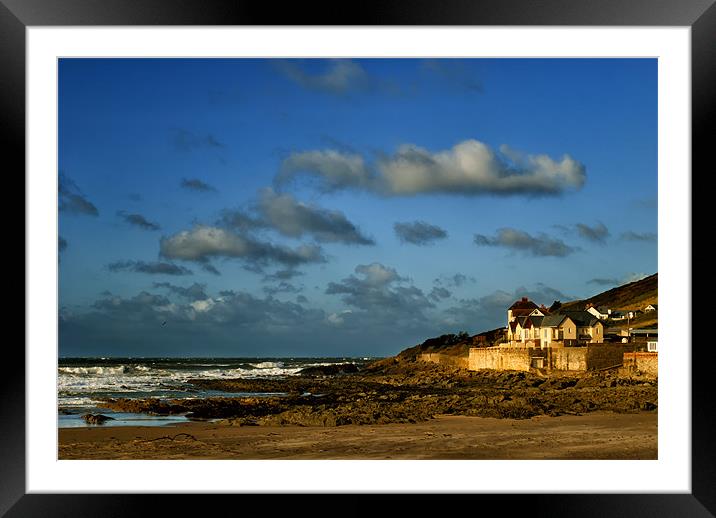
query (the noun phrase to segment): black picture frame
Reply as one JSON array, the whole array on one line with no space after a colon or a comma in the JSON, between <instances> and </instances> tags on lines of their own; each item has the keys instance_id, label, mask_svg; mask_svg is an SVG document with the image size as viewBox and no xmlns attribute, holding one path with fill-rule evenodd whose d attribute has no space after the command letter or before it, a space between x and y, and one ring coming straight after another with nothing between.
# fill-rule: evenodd
<instances>
[{"instance_id":1,"label":"black picture frame","mask_svg":"<svg viewBox=\"0 0 716 518\"><path fill-rule=\"evenodd\" d=\"M283 3L279 7L268 2L193 0L0 0L0 108L6 155L15 166L6 170L9 177L25 168L25 31L28 26L189 25L434 25L663 26L691 26L692 78L692 171L705 169L716 128L716 0L533 0L366 1L328 9L321 4ZM713 421L716 405L708 382L715 362L712 344L697 343L703 347L692 348L692 493L684 494L481 495L480 509L492 504L503 506L508 497L511 512L527 512L534 516L716 516L716 452ZM1 408L5 423L0 429L0 516L112 516L143 515L151 499L146 495L25 494L25 356L15 340L5 345ZM161 497L162 513L184 513L187 495ZM691 322L685 322L684 348L691 347ZM349 506L353 512L367 511L359 506Z\"/></svg>"}]
</instances>

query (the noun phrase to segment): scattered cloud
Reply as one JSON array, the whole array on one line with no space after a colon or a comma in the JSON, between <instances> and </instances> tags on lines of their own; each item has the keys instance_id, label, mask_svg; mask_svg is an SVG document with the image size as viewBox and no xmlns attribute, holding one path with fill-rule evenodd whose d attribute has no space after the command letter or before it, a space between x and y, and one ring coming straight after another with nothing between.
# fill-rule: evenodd
<instances>
[{"instance_id":1,"label":"scattered cloud","mask_svg":"<svg viewBox=\"0 0 716 518\"><path fill-rule=\"evenodd\" d=\"M240 232L250 232L259 229L264 229L269 227L269 223L260 216L256 216L249 214L243 210L237 209L238 210L225 209L221 211L221 216L217 224L228 227Z\"/></svg>"},{"instance_id":2,"label":"scattered cloud","mask_svg":"<svg viewBox=\"0 0 716 518\"><path fill-rule=\"evenodd\" d=\"M316 150L292 153L284 159L276 179L278 185L285 184L300 176L312 178L318 182L318 188L327 192L343 189L361 189L388 196L407 196L430 193L470 195L525 195L536 196L559 195L570 189L580 189L586 181L585 166L567 155L556 161L546 155L521 154L504 145L497 151L477 140L471 139L460 142L448 150L433 152L412 144L401 145L393 155L381 155L372 166L359 154L328 150Z\"/></svg>"},{"instance_id":3,"label":"scattered cloud","mask_svg":"<svg viewBox=\"0 0 716 518\"><path fill-rule=\"evenodd\" d=\"M439 285L443 285L449 287L458 288L468 283L475 283L476 279L473 277L469 277L460 273L458 273L451 276L446 275L442 275L434 280L434 284Z\"/></svg>"},{"instance_id":4,"label":"scattered cloud","mask_svg":"<svg viewBox=\"0 0 716 518\"><path fill-rule=\"evenodd\" d=\"M283 270L279 270L271 274L265 274L263 278L264 281L287 281L299 276L303 276L303 272L297 270L291 269L287 269Z\"/></svg>"},{"instance_id":5,"label":"scattered cloud","mask_svg":"<svg viewBox=\"0 0 716 518\"><path fill-rule=\"evenodd\" d=\"M150 324L149 328L139 326L138 331L144 333L158 330L162 322L170 322L169 331L177 325L186 332L190 331L189 325L201 325L190 336L202 329L201 335L207 339L218 329L211 326L228 327L232 329L253 329L259 332L267 333L279 327L295 333L301 326L323 321L326 315L320 310L310 310L292 302L282 302L272 297L260 298L245 292L224 291L216 298L208 295L204 298L196 298L200 290L186 294L173 291L172 287L169 294L179 298L173 300L166 296L153 294L143 291L134 296L126 298L109 294L92 303L92 312L81 314L62 313L61 326L73 323L80 323L87 333L97 333L106 327L113 328L112 323L125 329L128 322Z\"/></svg>"},{"instance_id":6,"label":"scattered cloud","mask_svg":"<svg viewBox=\"0 0 716 518\"><path fill-rule=\"evenodd\" d=\"M628 274L621 280L625 284L638 281L643 279L649 276L649 275L650 274L633 272Z\"/></svg>"},{"instance_id":7,"label":"scattered cloud","mask_svg":"<svg viewBox=\"0 0 716 518\"><path fill-rule=\"evenodd\" d=\"M319 242L336 242L357 245L375 245L374 240L366 236L341 212L299 202L289 194L278 193L269 187L260 191L258 200L252 208L254 214L241 210L224 210L218 223L244 233L260 229L272 229L284 236L295 238L310 236Z\"/></svg>"},{"instance_id":8,"label":"scattered cloud","mask_svg":"<svg viewBox=\"0 0 716 518\"><path fill-rule=\"evenodd\" d=\"M428 297L432 300L436 302L440 301L440 300L449 298L452 294L450 291L443 287L433 287Z\"/></svg>"},{"instance_id":9,"label":"scattered cloud","mask_svg":"<svg viewBox=\"0 0 716 518\"><path fill-rule=\"evenodd\" d=\"M363 235L357 227L347 219L342 212L305 204L298 201L289 194L277 194L272 188L262 190L258 204L259 211L267 223L283 235L291 237L301 237L306 234L310 235L320 242L340 242L345 244L368 245L375 244L373 240Z\"/></svg>"},{"instance_id":10,"label":"scattered cloud","mask_svg":"<svg viewBox=\"0 0 716 518\"><path fill-rule=\"evenodd\" d=\"M327 150L316 150L290 153L283 161L275 180L278 185L283 185L291 181L296 177L302 175L312 177L318 181L318 189L324 192L331 192L346 189L355 189L377 191L380 181L375 172L370 169L361 155L353 153L329 149Z\"/></svg>"},{"instance_id":11,"label":"scattered cloud","mask_svg":"<svg viewBox=\"0 0 716 518\"><path fill-rule=\"evenodd\" d=\"M432 73L462 89L466 90L470 92L479 93L483 93L483 84L474 74L467 65L465 61L457 59L427 59L422 61L422 68L427 71Z\"/></svg>"},{"instance_id":12,"label":"scattered cloud","mask_svg":"<svg viewBox=\"0 0 716 518\"><path fill-rule=\"evenodd\" d=\"M59 211L74 214L81 214L93 216L98 216L99 213L97 207L87 199L74 182L68 177L64 173L60 172L58 185L59 203Z\"/></svg>"},{"instance_id":13,"label":"scattered cloud","mask_svg":"<svg viewBox=\"0 0 716 518\"><path fill-rule=\"evenodd\" d=\"M214 258L233 258L243 260L251 266L260 268L267 265L276 264L292 267L304 264L326 262L321 248L316 245L302 245L292 248L259 240L252 236L234 232L228 229L202 225L196 225L190 230L186 230L168 237L162 237L160 244L160 255L166 258L205 263Z\"/></svg>"},{"instance_id":14,"label":"scattered cloud","mask_svg":"<svg viewBox=\"0 0 716 518\"><path fill-rule=\"evenodd\" d=\"M586 224L578 223L575 226L579 236L589 241L601 244L605 244L606 238L610 235L608 229L603 223L600 222L592 227Z\"/></svg>"},{"instance_id":15,"label":"scattered cloud","mask_svg":"<svg viewBox=\"0 0 716 518\"><path fill-rule=\"evenodd\" d=\"M225 147L223 143L219 142L213 134L199 135L185 129L175 129L171 131L171 142L176 149L183 151L190 151L203 148L208 149L220 149Z\"/></svg>"},{"instance_id":16,"label":"scattered cloud","mask_svg":"<svg viewBox=\"0 0 716 518\"><path fill-rule=\"evenodd\" d=\"M180 184L182 188L193 191L200 192L215 192L218 190L216 188L198 179L189 179L183 178Z\"/></svg>"},{"instance_id":17,"label":"scattered cloud","mask_svg":"<svg viewBox=\"0 0 716 518\"><path fill-rule=\"evenodd\" d=\"M616 278L594 278L586 282L589 284L593 284L603 286L618 286L626 284L640 280L648 276L649 274L632 272L627 274L620 279Z\"/></svg>"},{"instance_id":18,"label":"scattered cloud","mask_svg":"<svg viewBox=\"0 0 716 518\"><path fill-rule=\"evenodd\" d=\"M124 219L124 221L131 225L136 226L145 230L155 231L160 230L160 226L157 224L149 221L143 216L139 214L134 213L128 213L124 211L118 211L117 215Z\"/></svg>"},{"instance_id":19,"label":"scattered cloud","mask_svg":"<svg viewBox=\"0 0 716 518\"><path fill-rule=\"evenodd\" d=\"M631 231L628 231L621 234L621 239L625 241L638 242L657 242L657 234L655 233L643 232L645 233L639 233Z\"/></svg>"},{"instance_id":20,"label":"scattered cloud","mask_svg":"<svg viewBox=\"0 0 716 518\"><path fill-rule=\"evenodd\" d=\"M202 270L206 271L206 272L214 275L219 276L221 275L220 271L211 264L209 262L205 262L201 264L201 266Z\"/></svg>"},{"instance_id":21,"label":"scattered cloud","mask_svg":"<svg viewBox=\"0 0 716 518\"><path fill-rule=\"evenodd\" d=\"M280 293L298 293L302 291L302 288L294 285L288 282L282 281L276 285L264 286L263 291L269 295L274 295Z\"/></svg>"},{"instance_id":22,"label":"scattered cloud","mask_svg":"<svg viewBox=\"0 0 716 518\"><path fill-rule=\"evenodd\" d=\"M511 228L500 228L494 238L479 234L475 234L474 239L474 243L479 246L486 246L501 247L523 252L530 255L537 256L544 256L565 257L576 251L576 249L565 244L562 240L551 237L543 233L533 236L526 232Z\"/></svg>"},{"instance_id":23,"label":"scattered cloud","mask_svg":"<svg viewBox=\"0 0 716 518\"><path fill-rule=\"evenodd\" d=\"M394 231L399 240L403 243L408 243L420 246L432 244L437 240L448 238L448 232L437 226L429 224L423 221L415 221L413 222L398 222L394 224Z\"/></svg>"},{"instance_id":24,"label":"scattered cloud","mask_svg":"<svg viewBox=\"0 0 716 518\"><path fill-rule=\"evenodd\" d=\"M355 275L351 275L339 282L330 282L324 293L331 295L341 295L343 302L353 310L349 319L354 323L400 326L409 322L419 322L423 324L426 318L423 312L434 305L419 288L409 284L408 279L399 275L396 269L377 263L366 265L360 265L355 268ZM346 315L342 315L342 320L346 320Z\"/></svg>"},{"instance_id":25,"label":"scattered cloud","mask_svg":"<svg viewBox=\"0 0 716 518\"><path fill-rule=\"evenodd\" d=\"M543 304L549 307L554 300L566 301L575 298L540 282L529 288L522 286L511 292L499 290L478 298L462 299L454 306L444 310L444 320L445 324L475 333L506 326L506 309L514 302L522 297L526 297L538 304Z\"/></svg>"},{"instance_id":26,"label":"scattered cloud","mask_svg":"<svg viewBox=\"0 0 716 518\"><path fill-rule=\"evenodd\" d=\"M187 287L178 286L167 282L156 282L152 284L154 288L163 288L167 290L171 293L191 301L207 299L206 286L205 284L194 283Z\"/></svg>"},{"instance_id":27,"label":"scattered cloud","mask_svg":"<svg viewBox=\"0 0 716 518\"><path fill-rule=\"evenodd\" d=\"M619 280L615 278L594 278L586 282L589 284L594 284L602 286L615 286L620 284Z\"/></svg>"},{"instance_id":28,"label":"scattered cloud","mask_svg":"<svg viewBox=\"0 0 716 518\"><path fill-rule=\"evenodd\" d=\"M124 271L157 275L191 275L192 271L186 268L170 263L160 261L156 262L135 261L129 260L127 261L119 261L108 264L107 267L111 272L120 272Z\"/></svg>"},{"instance_id":29,"label":"scattered cloud","mask_svg":"<svg viewBox=\"0 0 716 518\"><path fill-rule=\"evenodd\" d=\"M368 90L373 87L373 81L360 64L354 61L343 59L314 61L321 64L321 68L317 70L312 67L313 63L307 63L303 61L291 60L278 60L274 64L284 76L305 89L337 95L345 95Z\"/></svg>"}]
</instances>

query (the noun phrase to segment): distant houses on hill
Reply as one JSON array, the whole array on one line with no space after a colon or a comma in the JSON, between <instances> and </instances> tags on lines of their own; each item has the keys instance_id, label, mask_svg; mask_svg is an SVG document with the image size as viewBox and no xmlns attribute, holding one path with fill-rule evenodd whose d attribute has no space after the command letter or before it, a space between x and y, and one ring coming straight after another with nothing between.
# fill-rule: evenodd
<instances>
[{"instance_id":1,"label":"distant houses on hill","mask_svg":"<svg viewBox=\"0 0 716 518\"><path fill-rule=\"evenodd\" d=\"M526 347L540 348L564 345L576 345L584 343L602 343L604 339L604 326L600 319L588 311L579 311L557 310L553 314L544 306L538 306L524 296L521 300L515 302L507 311L507 339L510 344Z\"/></svg>"},{"instance_id":2,"label":"distant houses on hill","mask_svg":"<svg viewBox=\"0 0 716 518\"><path fill-rule=\"evenodd\" d=\"M563 309L557 302L549 309L543 305L539 306L525 296L508 307L506 333L508 345L539 348L583 345L605 342L605 323L611 323L634 319L646 312L657 311L657 304L650 304L642 310L636 309L621 311L612 310L605 306L586 305L584 310ZM628 329L618 335L618 342L631 335ZM607 333L607 339L616 339L611 328Z\"/></svg>"}]
</instances>

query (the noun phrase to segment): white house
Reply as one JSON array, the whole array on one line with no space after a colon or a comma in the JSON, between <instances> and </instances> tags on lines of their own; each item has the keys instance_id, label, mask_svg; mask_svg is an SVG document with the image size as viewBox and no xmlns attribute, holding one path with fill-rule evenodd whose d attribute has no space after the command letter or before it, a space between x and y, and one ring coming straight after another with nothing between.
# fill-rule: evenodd
<instances>
[{"instance_id":1,"label":"white house","mask_svg":"<svg viewBox=\"0 0 716 518\"><path fill-rule=\"evenodd\" d=\"M598 307L589 305L585 310L597 318L601 320L606 320L609 316L610 310L604 307Z\"/></svg>"},{"instance_id":2,"label":"white house","mask_svg":"<svg viewBox=\"0 0 716 518\"><path fill-rule=\"evenodd\" d=\"M604 343L604 325L597 317L586 311L566 311L562 313L552 314L543 306L539 307L525 297L516 302L507 310L507 339L511 346L544 348L551 346L551 342L562 342L569 341L595 343Z\"/></svg>"}]
</instances>

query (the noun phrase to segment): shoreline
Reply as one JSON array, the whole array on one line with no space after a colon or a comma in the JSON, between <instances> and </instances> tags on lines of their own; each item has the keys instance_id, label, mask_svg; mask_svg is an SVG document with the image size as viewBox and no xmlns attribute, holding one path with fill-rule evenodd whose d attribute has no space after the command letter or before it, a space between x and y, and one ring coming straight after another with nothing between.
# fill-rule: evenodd
<instances>
[{"instance_id":1,"label":"shoreline","mask_svg":"<svg viewBox=\"0 0 716 518\"><path fill-rule=\"evenodd\" d=\"M423 460L434 459L496 460L579 459L618 459L633 460L658 458L657 411L632 413L593 412L581 415L539 416L528 419L514 419L443 415L424 422L334 426L241 426L225 423L195 422L154 427L110 427L64 428L58 430L58 459L162 459L166 460L197 459L217 460L222 459L311 459L315 460L350 459L380 460L401 459Z\"/></svg>"}]
</instances>

